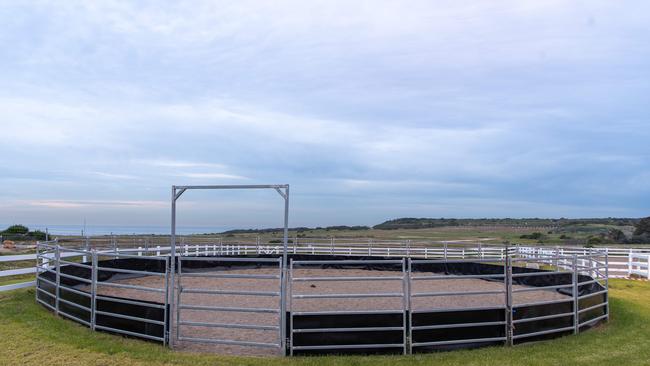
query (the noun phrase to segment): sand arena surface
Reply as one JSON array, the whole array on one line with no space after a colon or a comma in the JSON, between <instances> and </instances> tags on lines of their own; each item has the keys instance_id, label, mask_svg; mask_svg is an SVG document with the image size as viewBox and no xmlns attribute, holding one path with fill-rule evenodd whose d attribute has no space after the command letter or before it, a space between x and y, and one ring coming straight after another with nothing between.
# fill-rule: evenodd
<instances>
[{"instance_id":1,"label":"sand arena surface","mask_svg":"<svg viewBox=\"0 0 650 366\"><path fill-rule=\"evenodd\" d=\"M398 280L376 281L315 281L293 282L291 290L294 295L305 294L344 294L403 293L403 282ZM330 311L403 310L403 298L381 298L289 299L287 307L292 311ZM184 271L181 283L182 288L241 291L263 291L280 292L280 281L276 279L186 277ZM181 293L181 305L280 309L280 297ZM482 294L478 295L460 295L412 298L411 306L415 310L505 306L505 294ZM181 321L279 326L279 314L220 311L206 311L183 309L180 313ZM279 330L231 329L182 325L180 329L181 337L209 338L269 343L277 343L279 338ZM432 292L505 291L504 282L476 279L448 279L412 281L411 293ZM188 342L182 341L176 344L178 350L244 355L278 355L277 349ZM401 272L392 271L353 269L311 269L294 269L293 277L389 277L402 276ZM98 294L152 301L163 302L163 294L104 286L98 286ZM513 302L517 304L564 299L568 298L552 289L513 293ZM147 276L136 278L116 280L115 283L164 288L164 277ZM280 275L278 268L260 268L256 269L239 269L216 272L202 271L198 273L260 274ZM435 275L429 272L414 272L413 276ZM514 285L513 289L526 288L526 286ZM171 314L174 322L177 314Z\"/></svg>"}]
</instances>

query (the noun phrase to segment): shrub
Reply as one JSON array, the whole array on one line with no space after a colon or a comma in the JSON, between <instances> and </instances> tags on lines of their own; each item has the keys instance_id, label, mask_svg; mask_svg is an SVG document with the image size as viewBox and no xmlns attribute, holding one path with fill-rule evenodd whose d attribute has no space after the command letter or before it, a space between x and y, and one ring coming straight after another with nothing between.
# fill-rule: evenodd
<instances>
[{"instance_id":1,"label":"shrub","mask_svg":"<svg viewBox=\"0 0 650 366\"><path fill-rule=\"evenodd\" d=\"M589 236L586 241L587 245L602 244L604 241L602 237L598 236Z\"/></svg>"},{"instance_id":2,"label":"shrub","mask_svg":"<svg viewBox=\"0 0 650 366\"><path fill-rule=\"evenodd\" d=\"M31 232L29 234L33 239L37 240L42 241L46 240L46 233L42 231L38 230Z\"/></svg>"},{"instance_id":3,"label":"shrub","mask_svg":"<svg viewBox=\"0 0 650 366\"><path fill-rule=\"evenodd\" d=\"M646 217L646 218L641 219L638 223L635 228L634 235L636 236L640 236L645 234L649 234L650 236L650 217Z\"/></svg>"},{"instance_id":4,"label":"shrub","mask_svg":"<svg viewBox=\"0 0 650 366\"><path fill-rule=\"evenodd\" d=\"M1 233L6 234L23 235L28 234L29 230L26 226L22 225L14 225L10 226Z\"/></svg>"},{"instance_id":5,"label":"shrub","mask_svg":"<svg viewBox=\"0 0 650 366\"><path fill-rule=\"evenodd\" d=\"M530 234L524 234L519 237L522 239L541 240L542 240L546 237L543 233L539 232L534 232Z\"/></svg>"}]
</instances>

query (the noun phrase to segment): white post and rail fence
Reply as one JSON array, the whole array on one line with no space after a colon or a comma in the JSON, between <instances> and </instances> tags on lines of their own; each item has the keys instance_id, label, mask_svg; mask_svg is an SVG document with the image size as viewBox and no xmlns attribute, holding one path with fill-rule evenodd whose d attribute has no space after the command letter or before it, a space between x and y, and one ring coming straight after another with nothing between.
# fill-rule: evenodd
<instances>
[{"instance_id":1,"label":"white post and rail fence","mask_svg":"<svg viewBox=\"0 0 650 366\"><path fill-rule=\"evenodd\" d=\"M530 258L543 258L576 255L586 256L596 253L602 254L602 262L607 264L608 278L637 278L650 280L650 247L640 248L598 247L594 248L551 246L510 245L507 249L503 245L422 241L397 241L370 239L294 238L288 243L287 252L297 254L324 254L350 256L404 257L424 259L446 258L463 259L504 258L506 251ZM221 256L244 255L279 255L283 252L282 243L262 243L260 239L242 242L232 238L230 243L222 238L197 237L180 237L177 256ZM170 249L168 238L160 237L156 240L141 237L135 238L102 238L91 238L66 239L65 247L76 242L79 249L113 252L114 251L139 255L154 256L170 256ZM25 278L25 275L34 275L37 271L37 260L41 261L40 266L47 265L47 254L41 255L37 252L30 254L8 255L0 256L0 292L35 286L34 277ZM555 260L550 266L568 269L572 264ZM63 247L60 253L61 258L78 256L78 252L66 252ZM42 243L57 246L59 241L55 239ZM589 263L579 263L586 267ZM18 279L11 278L20 275Z\"/></svg>"}]
</instances>

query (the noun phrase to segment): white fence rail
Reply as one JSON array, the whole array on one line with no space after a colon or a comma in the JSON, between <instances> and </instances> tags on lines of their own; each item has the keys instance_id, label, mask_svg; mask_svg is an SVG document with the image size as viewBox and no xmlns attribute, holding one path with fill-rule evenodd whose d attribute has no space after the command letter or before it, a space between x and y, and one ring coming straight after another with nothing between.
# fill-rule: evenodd
<instances>
[{"instance_id":1,"label":"white fence rail","mask_svg":"<svg viewBox=\"0 0 650 366\"><path fill-rule=\"evenodd\" d=\"M424 259L461 259L504 258L506 249L523 257L534 258L579 255L585 256L595 253L600 253L599 261L607 262L608 278L621 278L638 277L650 279L650 248L628 248L606 247L591 248L575 247L514 245L509 247L476 243L455 243L424 241L409 241L362 239L307 238L295 238L288 246L289 252L295 254L320 254L358 256L408 257ZM263 243L258 239L251 243L236 242L228 243L221 238L208 238L200 237L182 237L177 248L179 254L183 256L271 255L281 253L282 243ZM101 250L152 256L164 256L169 254L170 247L160 241L129 238L124 240L101 238L80 238L76 240L67 240L65 247L75 244L80 249L95 248ZM36 273L36 264L37 254L31 254L0 256L0 262L7 263L34 260L34 266L12 268L0 271L0 279L5 277ZM34 279L23 282L0 286L0 292L34 286ZM547 264L567 269L570 264L560 262ZM47 245L58 245L57 239L40 243ZM62 257L73 257L75 253L61 252ZM588 263L579 263L584 267Z\"/></svg>"},{"instance_id":2,"label":"white fence rail","mask_svg":"<svg viewBox=\"0 0 650 366\"><path fill-rule=\"evenodd\" d=\"M631 253L629 255L628 268L628 272L630 275L634 275L650 279L650 255L647 254Z\"/></svg>"}]
</instances>

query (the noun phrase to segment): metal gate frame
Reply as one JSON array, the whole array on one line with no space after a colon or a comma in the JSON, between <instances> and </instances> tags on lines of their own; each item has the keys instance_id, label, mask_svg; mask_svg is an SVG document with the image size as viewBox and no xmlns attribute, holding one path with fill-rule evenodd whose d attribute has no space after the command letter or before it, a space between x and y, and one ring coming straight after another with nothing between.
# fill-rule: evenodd
<instances>
[{"instance_id":1,"label":"metal gate frame","mask_svg":"<svg viewBox=\"0 0 650 366\"><path fill-rule=\"evenodd\" d=\"M341 260L291 260L289 267L288 287L287 287L289 306L289 355L293 356L295 351L350 349L360 349L401 348L404 355L409 354L408 337L408 323L409 319L407 315L410 305L408 270L407 262L410 258L400 258L402 259L355 260L351 259ZM384 326L341 328L294 328L294 315L335 315L337 314L347 315L352 314L401 314L402 320L401 326ZM402 342L398 344L390 343L368 344L324 345L302 346L294 346L294 334L303 333L356 332L354 331L369 332L392 331L402 331ZM359 299L362 298L401 298L401 309L381 310L368 310L300 311L296 311L292 308L294 300L305 299ZM333 265L338 264L392 264L400 266L400 275L378 277L374 276L308 276L294 277L294 266ZM401 292L388 292L316 294L296 294L293 290L295 282L324 282L340 282L353 281L358 282L391 281L401 283Z\"/></svg>"},{"instance_id":2,"label":"metal gate frame","mask_svg":"<svg viewBox=\"0 0 650 366\"><path fill-rule=\"evenodd\" d=\"M280 314L283 299L280 282L277 291L254 291L232 290L220 290L208 288L193 288L183 286L182 281L184 277L223 278L282 280L282 258L250 258L228 257L184 257L180 256L178 262L178 287L175 320L175 330L176 340L180 341L257 347L276 348L284 355L282 348L283 318ZM181 309L197 311L205 311L278 314L280 322L276 327L262 324L246 324L181 321ZM278 343L243 341L234 339L186 337L181 335L181 325L207 328L272 330L278 332ZM275 297L279 299L278 308L267 308L230 306L182 305L182 293L189 293L209 295L241 295L261 297ZM206 273L182 272L183 261L218 261L226 263L233 263L240 262L273 265L277 271L275 275Z\"/></svg>"},{"instance_id":3,"label":"metal gate frame","mask_svg":"<svg viewBox=\"0 0 650 366\"><path fill-rule=\"evenodd\" d=\"M288 227L289 203L289 184L276 184L274 185L204 185L172 186L171 205L171 226L170 281L172 288L169 301L170 307L170 313L174 314L176 309L174 290L176 286L175 278L176 252L176 202L186 190L213 190L236 189L274 189L284 200L284 219L283 242L282 268L281 281L281 294L286 293L287 263ZM281 296L281 307L280 312L281 328L281 353L286 356L286 327L284 326L286 315L286 296ZM169 328L169 344L171 348L174 348L173 330Z\"/></svg>"}]
</instances>

